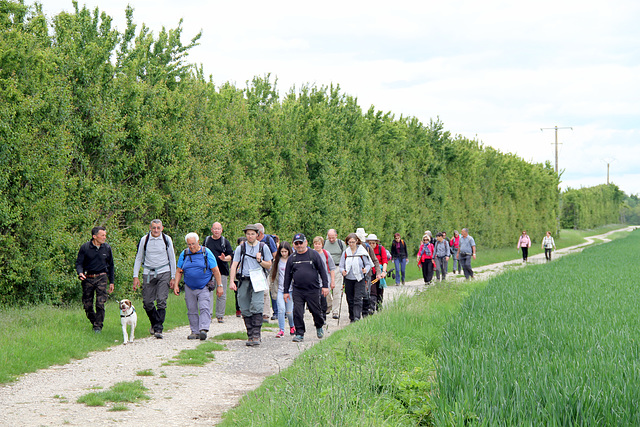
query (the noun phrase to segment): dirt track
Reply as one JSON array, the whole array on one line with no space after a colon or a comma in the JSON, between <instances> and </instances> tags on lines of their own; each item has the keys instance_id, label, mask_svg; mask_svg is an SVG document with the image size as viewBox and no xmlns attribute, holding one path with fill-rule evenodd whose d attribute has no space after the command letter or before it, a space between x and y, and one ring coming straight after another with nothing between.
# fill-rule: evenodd
<instances>
[{"instance_id":1,"label":"dirt track","mask_svg":"<svg viewBox=\"0 0 640 427\"><path fill-rule=\"evenodd\" d=\"M245 347L244 341L225 341L228 351L215 352L215 361L203 367L161 366L181 350L195 347L201 342L186 340L190 328L185 326L166 332L163 341L152 338L137 339L135 344L115 346L106 351L91 353L87 358L25 375L15 383L0 387L0 425L121 425L126 422L135 425L155 425L159 423L172 426L212 425L219 421L222 413L235 405L244 394L260 385L263 379L290 365L297 355L318 341L314 334L308 332L302 345L293 343L288 335L281 339L275 339L275 331L263 331L263 344L256 348ZM106 389L118 382L142 379L152 400L129 406L131 410L122 412L110 412L107 407L89 407L75 402L77 398L97 387ZM497 274L509 266L523 266L520 259L473 269L479 279ZM212 324L211 336L226 332L244 331L244 326L240 318L228 317L225 324ZM401 287L389 286L386 291L387 301L401 293L410 293L423 287L421 279ZM589 238L584 244L554 252L554 258L578 251L597 240L608 241L607 235L616 231ZM144 315L139 318L138 336L144 336L143 332L148 328L148 321ZM149 377L137 377L136 371L151 369L156 375ZM328 319L328 336L337 329L337 320ZM544 254L529 257L529 263L544 263ZM349 324L344 301L340 327ZM313 330L311 319L307 317L307 328ZM636 227L627 227L626 232Z\"/></svg>"}]
</instances>

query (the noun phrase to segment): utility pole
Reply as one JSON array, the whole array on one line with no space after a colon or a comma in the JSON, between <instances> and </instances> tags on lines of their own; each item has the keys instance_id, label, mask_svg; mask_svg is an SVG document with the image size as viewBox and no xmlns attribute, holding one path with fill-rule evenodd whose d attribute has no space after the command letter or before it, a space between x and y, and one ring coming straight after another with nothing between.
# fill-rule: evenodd
<instances>
[{"instance_id":1,"label":"utility pole","mask_svg":"<svg viewBox=\"0 0 640 427\"><path fill-rule=\"evenodd\" d=\"M609 178L610 164L616 160L617 159L611 158L613 159L603 159L603 160L607 165L607 180L606 182L608 186L610 182Z\"/></svg>"},{"instance_id":2,"label":"utility pole","mask_svg":"<svg viewBox=\"0 0 640 427\"><path fill-rule=\"evenodd\" d=\"M540 130L542 131L546 129L555 129L555 171L557 175L559 169L558 168L558 130L561 129L569 129L573 130L572 127L560 127L556 126L553 128L541 128Z\"/></svg>"}]
</instances>

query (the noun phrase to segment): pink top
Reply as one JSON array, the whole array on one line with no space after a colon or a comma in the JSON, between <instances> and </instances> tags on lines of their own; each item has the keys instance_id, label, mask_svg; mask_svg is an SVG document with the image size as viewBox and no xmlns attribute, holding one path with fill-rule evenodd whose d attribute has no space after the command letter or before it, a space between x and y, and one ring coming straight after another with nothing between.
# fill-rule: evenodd
<instances>
[{"instance_id":1,"label":"pink top","mask_svg":"<svg viewBox=\"0 0 640 427\"><path fill-rule=\"evenodd\" d=\"M518 243L518 246L519 248L524 247L531 247L531 241L528 235L523 235L525 236L520 236Z\"/></svg>"}]
</instances>

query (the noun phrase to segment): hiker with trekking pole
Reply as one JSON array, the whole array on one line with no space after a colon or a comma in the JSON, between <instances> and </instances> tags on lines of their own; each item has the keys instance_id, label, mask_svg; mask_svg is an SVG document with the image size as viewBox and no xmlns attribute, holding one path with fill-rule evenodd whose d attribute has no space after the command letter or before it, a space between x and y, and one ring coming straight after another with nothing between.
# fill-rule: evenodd
<instances>
[{"instance_id":1,"label":"hiker with trekking pole","mask_svg":"<svg viewBox=\"0 0 640 427\"><path fill-rule=\"evenodd\" d=\"M373 264L366 249L361 245L361 241L355 233L350 233L346 239L347 247L340 259L339 267L340 272L344 279L344 289L349 310L349 318L351 322L359 321L362 316L362 302L366 292L365 281L366 275L372 268Z\"/></svg>"}]
</instances>

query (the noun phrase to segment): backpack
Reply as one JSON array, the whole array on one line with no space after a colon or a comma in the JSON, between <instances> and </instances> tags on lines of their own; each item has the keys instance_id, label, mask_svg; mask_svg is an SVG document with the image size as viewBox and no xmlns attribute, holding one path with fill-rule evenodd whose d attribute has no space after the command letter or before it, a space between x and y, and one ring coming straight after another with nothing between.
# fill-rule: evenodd
<instances>
[{"instance_id":1,"label":"backpack","mask_svg":"<svg viewBox=\"0 0 640 427\"><path fill-rule=\"evenodd\" d=\"M240 276L242 279L242 270L244 258L246 256L248 256L255 259L257 257L250 255L246 254L246 246L247 242L245 241L240 244L241 248L240 261L238 265L238 271L240 272ZM259 251L262 255L262 259L264 260L264 253L263 248L267 245L263 242L259 242ZM266 275L267 270L263 268L264 269Z\"/></svg>"},{"instance_id":2,"label":"backpack","mask_svg":"<svg viewBox=\"0 0 640 427\"><path fill-rule=\"evenodd\" d=\"M365 268L364 258L363 260L364 255L351 255L351 257L359 256L361 260L362 264L362 268ZM345 250L343 253L344 254L344 258L345 260L347 259L347 255Z\"/></svg>"},{"instance_id":3,"label":"backpack","mask_svg":"<svg viewBox=\"0 0 640 427\"><path fill-rule=\"evenodd\" d=\"M224 251L227 246L233 251L233 247L232 249L231 244L224 236L221 236L222 242L223 253L224 255ZM206 236L203 246L207 246L206 244L211 237L210 235Z\"/></svg>"},{"instance_id":4,"label":"backpack","mask_svg":"<svg viewBox=\"0 0 640 427\"><path fill-rule=\"evenodd\" d=\"M341 239L337 239L337 241L341 251L344 252L344 244L342 240Z\"/></svg>"},{"instance_id":5,"label":"backpack","mask_svg":"<svg viewBox=\"0 0 640 427\"><path fill-rule=\"evenodd\" d=\"M205 272L209 269L207 251L206 253L207 248L205 246L201 246L201 251L199 251L195 253L190 252L188 248L184 250L183 255L183 259L186 263L186 257L189 256L190 258L190 262L193 262L192 257L195 255L202 254L204 258L205 266L203 272Z\"/></svg>"},{"instance_id":6,"label":"backpack","mask_svg":"<svg viewBox=\"0 0 640 427\"><path fill-rule=\"evenodd\" d=\"M142 257L141 266L145 267L144 263L146 255L146 251L149 239L149 238L151 234L150 232L146 235L142 251ZM165 233L161 233L165 246L169 263L171 261L169 253L169 242ZM140 248L138 244L138 246L138 251L137 249L136 258Z\"/></svg>"},{"instance_id":7,"label":"backpack","mask_svg":"<svg viewBox=\"0 0 640 427\"><path fill-rule=\"evenodd\" d=\"M329 271L329 254L327 250L323 249L323 253L324 253L326 259L327 271Z\"/></svg>"}]
</instances>

